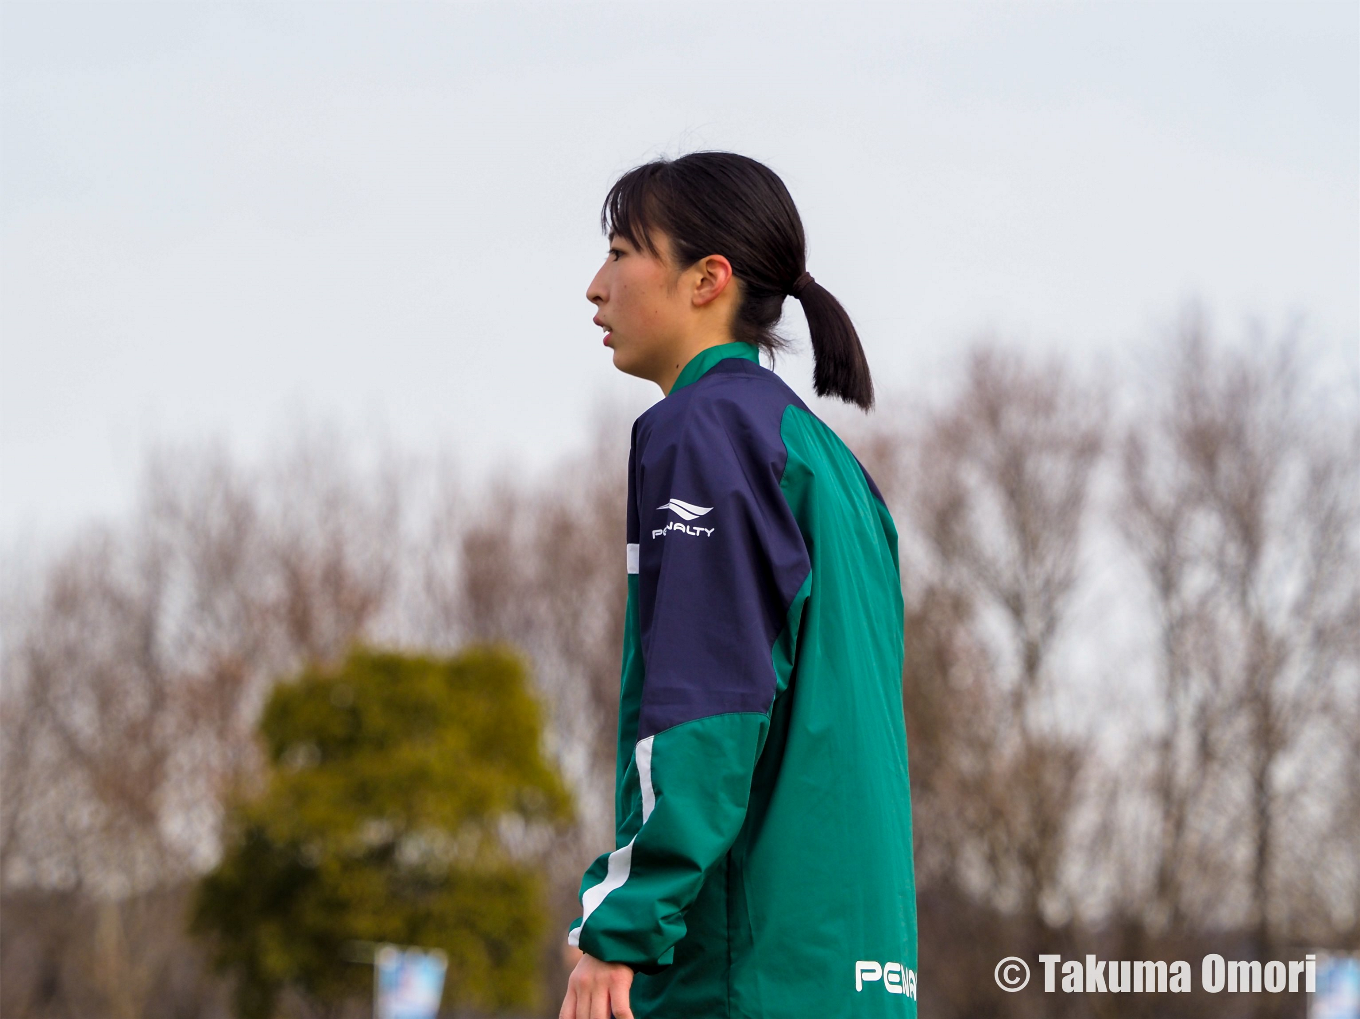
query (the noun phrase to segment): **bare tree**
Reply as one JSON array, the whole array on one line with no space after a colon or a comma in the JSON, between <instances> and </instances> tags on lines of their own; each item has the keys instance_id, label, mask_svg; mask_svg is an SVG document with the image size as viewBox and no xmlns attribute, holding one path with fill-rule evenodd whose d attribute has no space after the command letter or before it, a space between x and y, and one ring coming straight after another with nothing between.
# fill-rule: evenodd
<instances>
[{"instance_id":1,"label":"bare tree","mask_svg":"<svg viewBox=\"0 0 1360 1019\"><path fill-rule=\"evenodd\" d=\"M90 927L92 955L80 978L93 980L102 1008L116 1015L144 1015L153 979L182 936L153 894L194 877L215 860L223 796L259 775L253 726L268 685L302 660L337 654L368 627L391 589L390 564L401 538L393 525L397 492L355 477L338 448L306 439L282 463L265 499L258 480L237 469L219 447L153 454L132 527L91 529L47 566L5 618L3 703L5 784L1 865L5 887L64 888L99 904Z\"/></svg>"},{"instance_id":2,"label":"bare tree","mask_svg":"<svg viewBox=\"0 0 1360 1019\"><path fill-rule=\"evenodd\" d=\"M1329 898L1328 890L1307 886L1326 843L1314 819L1322 776L1335 776L1341 745L1326 732L1346 675L1353 685L1360 614L1355 424L1324 414L1301 380L1295 337L1220 350L1211 342L1202 312L1191 306L1183 316L1158 398L1124 440L1125 505L1122 526L1148 577L1158 618L1162 708L1152 789L1158 828L1148 922L1159 929L1213 920L1248 924L1258 957L1269 958L1282 938L1302 934L1300 903L1316 905Z\"/></svg>"},{"instance_id":3,"label":"bare tree","mask_svg":"<svg viewBox=\"0 0 1360 1019\"><path fill-rule=\"evenodd\" d=\"M1050 663L1078 578L1091 475L1103 445L1101 398L1071 381L1060 363L1032 367L1016 355L985 346L974 351L961 397L930 422L920 448L911 510L933 560L929 566L939 585L981 617L974 631L989 650L989 708L972 716L982 728L955 748L966 754L957 768L971 788L961 802L973 832L972 862L988 888L1038 925L1058 892L1067 834L1084 757L1081 741L1042 719L1043 700L1051 685Z\"/></svg>"},{"instance_id":4,"label":"bare tree","mask_svg":"<svg viewBox=\"0 0 1360 1019\"><path fill-rule=\"evenodd\" d=\"M330 661L342 656L350 642L367 629L396 590L396 569L402 551L400 474L382 464L368 478L355 474L339 435L332 432L310 437L299 443L274 466L262 490L268 501L264 511L269 519L275 613L283 622L288 643L305 659Z\"/></svg>"}]
</instances>

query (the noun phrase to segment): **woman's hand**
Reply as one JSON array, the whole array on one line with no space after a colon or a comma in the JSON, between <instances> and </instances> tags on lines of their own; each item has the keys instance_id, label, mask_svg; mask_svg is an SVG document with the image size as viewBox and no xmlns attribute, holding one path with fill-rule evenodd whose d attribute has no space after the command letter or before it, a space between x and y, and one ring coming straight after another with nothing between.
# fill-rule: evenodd
<instances>
[{"instance_id":1,"label":"woman's hand","mask_svg":"<svg viewBox=\"0 0 1360 1019\"><path fill-rule=\"evenodd\" d=\"M570 976L566 994L558 1019L634 1019L629 1005L629 991L634 975L632 968L625 964L605 962L582 952L580 958Z\"/></svg>"}]
</instances>

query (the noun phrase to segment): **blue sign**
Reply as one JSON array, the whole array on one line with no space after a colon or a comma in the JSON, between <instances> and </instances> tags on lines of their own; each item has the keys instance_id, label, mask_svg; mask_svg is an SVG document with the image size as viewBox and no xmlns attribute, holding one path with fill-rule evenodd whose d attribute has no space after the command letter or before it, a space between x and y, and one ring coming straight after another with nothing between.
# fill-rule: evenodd
<instances>
[{"instance_id":1,"label":"blue sign","mask_svg":"<svg viewBox=\"0 0 1360 1019\"><path fill-rule=\"evenodd\" d=\"M1316 990L1311 1001L1308 1013L1309 1019L1360 1019L1360 958L1352 955L1335 955L1319 954L1316 973Z\"/></svg>"},{"instance_id":2,"label":"blue sign","mask_svg":"<svg viewBox=\"0 0 1360 1019\"><path fill-rule=\"evenodd\" d=\"M375 999L375 1019L437 1019L447 963L446 955L438 949L428 952L415 948L401 949L394 945L384 945L376 954L374 961L376 986Z\"/></svg>"}]
</instances>

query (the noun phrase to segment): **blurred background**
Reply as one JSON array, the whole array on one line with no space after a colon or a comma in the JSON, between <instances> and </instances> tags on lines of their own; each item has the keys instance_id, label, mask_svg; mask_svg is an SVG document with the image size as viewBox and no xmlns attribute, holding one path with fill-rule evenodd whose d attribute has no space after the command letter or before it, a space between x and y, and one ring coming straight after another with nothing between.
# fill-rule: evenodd
<instances>
[{"instance_id":1,"label":"blurred background","mask_svg":"<svg viewBox=\"0 0 1360 1019\"><path fill-rule=\"evenodd\" d=\"M556 1016L572 961L563 948L585 865L613 845L613 775L625 578L621 547L629 425L661 393L613 369L583 294L604 254L598 206L618 173L653 157L721 147L765 160L789 184L810 236L809 267L856 319L880 396L870 415L814 397L802 314L791 304L783 327L796 347L774 367L850 444L885 493L901 536L906 615L903 697L914 799L922 1017L1305 1016L1304 994L1004 994L991 977L1002 956L1190 960L1196 980L1204 953L1261 961L1360 952L1360 15L1354 3L662 4L8 3L1 7L0 350L0 1014L9 1017L354 1017L372 1014L373 945L418 943L447 957L443 1016Z\"/></svg>"}]
</instances>

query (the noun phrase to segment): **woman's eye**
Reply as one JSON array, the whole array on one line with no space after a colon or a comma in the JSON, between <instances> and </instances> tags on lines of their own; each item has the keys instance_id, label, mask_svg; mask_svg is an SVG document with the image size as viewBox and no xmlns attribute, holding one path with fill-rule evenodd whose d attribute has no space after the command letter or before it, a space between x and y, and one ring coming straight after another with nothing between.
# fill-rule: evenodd
<instances>
[{"instance_id":1,"label":"woman's eye","mask_svg":"<svg viewBox=\"0 0 1360 1019\"><path fill-rule=\"evenodd\" d=\"M622 251L618 249L610 249L609 253L616 260L622 255Z\"/></svg>"}]
</instances>

